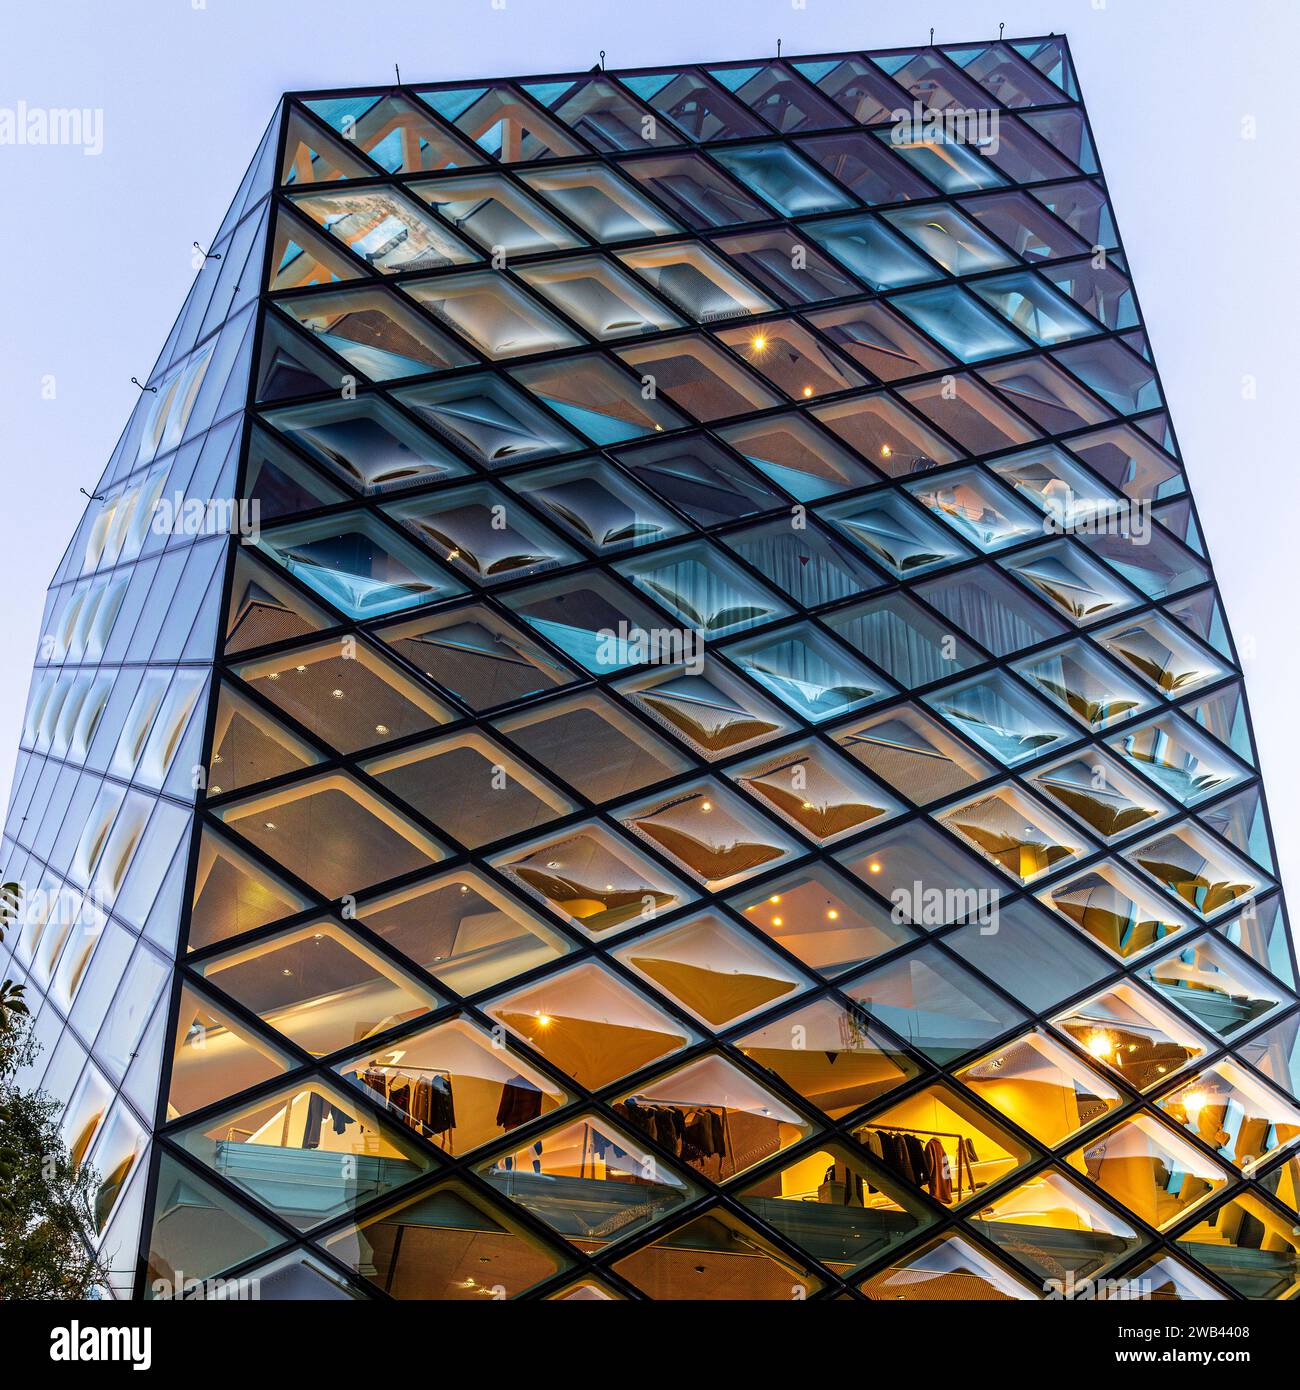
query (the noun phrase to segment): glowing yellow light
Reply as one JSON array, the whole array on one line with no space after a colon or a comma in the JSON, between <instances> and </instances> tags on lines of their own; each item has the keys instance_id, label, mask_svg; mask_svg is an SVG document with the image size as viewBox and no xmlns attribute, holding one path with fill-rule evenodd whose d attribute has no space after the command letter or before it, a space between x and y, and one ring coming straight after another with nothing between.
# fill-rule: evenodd
<instances>
[{"instance_id":1,"label":"glowing yellow light","mask_svg":"<svg viewBox=\"0 0 1300 1390\"><path fill-rule=\"evenodd\" d=\"M879 862L873 861L868 865L869 873L876 874L881 873L882 866Z\"/></svg>"},{"instance_id":2,"label":"glowing yellow light","mask_svg":"<svg viewBox=\"0 0 1300 1390\"><path fill-rule=\"evenodd\" d=\"M1110 1056L1113 1050L1112 1041L1106 1033L1098 1031L1092 1034L1087 1041L1086 1046L1091 1055L1100 1058L1104 1058Z\"/></svg>"},{"instance_id":3,"label":"glowing yellow light","mask_svg":"<svg viewBox=\"0 0 1300 1390\"><path fill-rule=\"evenodd\" d=\"M1183 1104L1186 1109L1191 1110L1198 1110L1204 1106L1207 1102L1207 1097L1205 1093L1195 1090L1186 1094L1183 1098Z\"/></svg>"},{"instance_id":4,"label":"glowing yellow light","mask_svg":"<svg viewBox=\"0 0 1300 1390\"><path fill-rule=\"evenodd\" d=\"M777 928L783 927L783 919L779 916L774 916L772 920L772 925Z\"/></svg>"},{"instance_id":5,"label":"glowing yellow light","mask_svg":"<svg viewBox=\"0 0 1300 1390\"><path fill-rule=\"evenodd\" d=\"M765 337L761 335L757 335L752 339L751 344L752 348L756 351L761 352L766 348L766 341Z\"/></svg>"},{"instance_id":6,"label":"glowing yellow light","mask_svg":"<svg viewBox=\"0 0 1300 1390\"><path fill-rule=\"evenodd\" d=\"M805 386L802 391L802 395L806 398L812 397L814 393L812 386Z\"/></svg>"},{"instance_id":7,"label":"glowing yellow light","mask_svg":"<svg viewBox=\"0 0 1300 1390\"><path fill-rule=\"evenodd\" d=\"M536 1017L536 1021L539 1027L545 1028L550 1026L552 1022L552 1018L548 1015L539 1013Z\"/></svg>"},{"instance_id":8,"label":"glowing yellow light","mask_svg":"<svg viewBox=\"0 0 1300 1390\"><path fill-rule=\"evenodd\" d=\"M705 800L701 805L702 811L707 812L711 811L713 809L711 801Z\"/></svg>"},{"instance_id":9,"label":"glowing yellow light","mask_svg":"<svg viewBox=\"0 0 1300 1390\"><path fill-rule=\"evenodd\" d=\"M886 458L891 457L893 451L890 445L886 444L882 444L880 451L881 457Z\"/></svg>"},{"instance_id":10,"label":"glowing yellow light","mask_svg":"<svg viewBox=\"0 0 1300 1390\"><path fill-rule=\"evenodd\" d=\"M781 900L780 894L776 895L769 896L769 902L773 904L778 904Z\"/></svg>"},{"instance_id":11,"label":"glowing yellow light","mask_svg":"<svg viewBox=\"0 0 1300 1390\"><path fill-rule=\"evenodd\" d=\"M838 920L840 914L838 910L834 909L831 909L827 911L826 915L829 920Z\"/></svg>"}]
</instances>

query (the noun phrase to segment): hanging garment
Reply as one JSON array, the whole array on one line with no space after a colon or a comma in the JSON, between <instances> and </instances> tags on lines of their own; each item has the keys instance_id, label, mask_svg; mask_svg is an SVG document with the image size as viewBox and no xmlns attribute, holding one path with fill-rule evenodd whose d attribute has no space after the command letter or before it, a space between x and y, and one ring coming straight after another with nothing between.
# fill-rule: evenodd
<instances>
[{"instance_id":1,"label":"hanging garment","mask_svg":"<svg viewBox=\"0 0 1300 1390\"><path fill-rule=\"evenodd\" d=\"M399 1076L391 1082L388 1094L388 1102L408 1116L412 1114L412 1089L409 1079L404 1076Z\"/></svg>"},{"instance_id":2,"label":"hanging garment","mask_svg":"<svg viewBox=\"0 0 1300 1390\"><path fill-rule=\"evenodd\" d=\"M302 1143L304 1149L318 1149L322 1126L327 1117L331 1118L333 1131L337 1135L342 1135L349 1124L354 1122L352 1117L319 1092L312 1091L309 1099Z\"/></svg>"},{"instance_id":3,"label":"hanging garment","mask_svg":"<svg viewBox=\"0 0 1300 1390\"><path fill-rule=\"evenodd\" d=\"M496 1120L497 1127L511 1129L538 1117L542 1109L542 1096L540 1090L517 1075L503 1085Z\"/></svg>"},{"instance_id":4,"label":"hanging garment","mask_svg":"<svg viewBox=\"0 0 1300 1390\"><path fill-rule=\"evenodd\" d=\"M908 1133L903 1135L903 1142L906 1154L907 1169L911 1174L914 1185L921 1187L925 1185L926 1168L925 1149L920 1139L914 1134Z\"/></svg>"},{"instance_id":5,"label":"hanging garment","mask_svg":"<svg viewBox=\"0 0 1300 1390\"><path fill-rule=\"evenodd\" d=\"M453 1090L450 1078L439 1074L432 1077L429 1083L428 1116L425 1122L430 1130L435 1133L443 1133L454 1129L456 1125Z\"/></svg>"},{"instance_id":6,"label":"hanging garment","mask_svg":"<svg viewBox=\"0 0 1300 1390\"><path fill-rule=\"evenodd\" d=\"M309 1098L302 1144L303 1149L316 1149L319 1144L320 1135L326 1112L329 1107L326 1098L318 1092L312 1091Z\"/></svg>"},{"instance_id":7,"label":"hanging garment","mask_svg":"<svg viewBox=\"0 0 1300 1390\"><path fill-rule=\"evenodd\" d=\"M953 1196L948 1157L939 1138L931 1138L924 1148L927 1184L932 1196L941 1203L950 1204Z\"/></svg>"},{"instance_id":8,"label":"hanging garment","mask_svg":"<svg viewBox=\"0 0 1300 1390\"><path fill-rule=\"evenodd\" d=\"M715 1111L707 1109L696 1109L685 1116L684 1150L699 1158L722 1157L726 1154L725 1136L721 1116Z\"/></svg>"}]
</instances>

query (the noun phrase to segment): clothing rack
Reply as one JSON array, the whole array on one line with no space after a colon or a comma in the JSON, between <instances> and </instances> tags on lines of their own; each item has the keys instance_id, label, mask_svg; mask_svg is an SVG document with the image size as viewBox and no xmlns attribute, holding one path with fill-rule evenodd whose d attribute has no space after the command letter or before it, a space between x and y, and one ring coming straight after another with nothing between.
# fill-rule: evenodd
<instances>
[{"instance_id":1,"label":"clothing rack","mask_svg":"<svg viewBox=\"0 0 1300 1390\"><path fill-rule=\"evenodd\" d=\"M965 1146L969 1142L966 1136L953 1132L928 1130L911 1126L891 1124L869 1127L882 1132L890 1131L932 1138L949 1139L955 1142L957 1158L956 1184L954 1201L960 1201L962 1196L962 1175L964 1171L969 1184L970 1192L973 1196L977 1188Z\"/></svg>"},{"instance_id":2,"label":"clothing rack","mask_svg":"<svg viewBox=\"0 0 1300 1390\"><path fill-rule=\"evenodd\" d=\"M724 1104L696 1103L687 1104L675 1102L655 1101L644 1101L645 1106L679 1110L684 1115L694 1111L707 1111L717 1113L720 1118L723 1140L724 1153L716 1155L718 1162L718 1176L720 1181L725 1158L730 1157L735 1165L736 1154L733 1142L728 1108ZM584 1150L586 1141L584 1137ZM683 1160L689 1164L689 1160Z\"/></svg>"},{"instance_id":3,"label":"clothing rack","mask_svg":"<svg viewBox=\"0 0 1300 1390\"><path fill-rule=\"evenodd\" d=\"M451 1089L452 1074L448 1069L431 1066L409 1065L402 1063L385 1063L374 1060L361 1069L360 1075L372 1070L382 1073L391 1081L395 1073L399 1077L408 1073L420 1073L442 1077L446 1080L449 1093ZM448 1136L445 1144L446 1152L454 1154L454 1127L449 1130L440 1132ZM392 1086L386 1088L384 1099L388 1102Z\"/></svg>"}]
</instances>

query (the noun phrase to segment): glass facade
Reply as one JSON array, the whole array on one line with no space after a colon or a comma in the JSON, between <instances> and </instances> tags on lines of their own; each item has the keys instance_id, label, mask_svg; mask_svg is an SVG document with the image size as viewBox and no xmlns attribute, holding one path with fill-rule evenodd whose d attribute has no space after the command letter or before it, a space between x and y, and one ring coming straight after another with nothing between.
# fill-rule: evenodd
<instances>
[{"instance_id":1,"label":"glass facade","mask_svg":"<svg viewBox=\"0 0 1300 1390\"><path fill-rule=\"evenodd\" d=\"M272 122L50 588L2 853L27 902L5 970L29 983L41 1051L30 1078L64 1099L68 1147L99 1174L96 1223L116 1296L164 1297L191 1279L257 1277L267 1298L1033 1300L1127 1279L1161 1299L1287 1299L1300 1295L1300 998L1241 676L1064 39L287 96Z\"/></svg>"}]
</instances>

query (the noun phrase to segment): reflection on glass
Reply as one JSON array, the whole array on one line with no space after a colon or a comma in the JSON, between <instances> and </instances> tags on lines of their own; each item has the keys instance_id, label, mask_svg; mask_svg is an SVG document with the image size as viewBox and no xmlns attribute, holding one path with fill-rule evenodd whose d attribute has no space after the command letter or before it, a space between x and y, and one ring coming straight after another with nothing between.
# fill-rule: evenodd
<instances>
[{"instance_id":1,"label":"reflection on glass","mask_svg":"<svg viewBox=\"0 0 1300 1390\"><path fill-rule=\"evenodd\" d=\"M336 1070L395 1119L451 1155L464 1155L566 1102L567 1093L524 1061L498 1038L467 1017L455 1017L417 1034L410 1034L338 1066Z\"/></svg>"},{"instance_id":2,"label":"reflection on glass","mask_svg":"<svg viewBox=\"0 0 1300 1390\"><path fill-rule=\"evenodd\" d=\"M1300 1238L1293 1215L1286 1215L1250 1191L1244 1191L1208 1214L1177 1238L1177 1243L1187 1254L1247 1300L1282 1300L1294 1298L1300 1289Z\"/></svg>"},{"instance_id":3,"label":"reflection on glass","mask_svg":"<svg viewBox=\"0 0 1300 1390\"><path fill-rule=\"evenodd\" d=\"M293 204L372 267L385 273L440 269L478 259L467 246L403 195L385 188L343 188L293 194Z\"/></svg>"},{"instance_id":4,"label":"reflection on glass","mask_svg":"<svg viewBox=\"0 0 1300 1390\"><path fill-rule=\"evenodd\" d=\"M726 1181L808 1137L815 1127L772 1092L720 1055L710 1054L648 1082L614 1102L614 1109L631 1130L644 1133L675 1157L715 1182Z\"/></svg>"},{"instance_id":5,"label":"reflection on glass","mask_svg":"<svg viewBox=\"0 0 1300 1390\"><path fill-rule=\"evenodd\" d=\"M277 302L281 309L372 380L386 381L469 364L474 360L450 337L438 330L396 297L382 289L360 289L320 292Z\"/></svg>"},{"instance_id":6,"label":"reflection on glass","mask_svg":"<svg viewBox=\"0 0 1300 1390\"><path fill-rule=\"evenodd\" d=\"M322 1243L333 1256L397 1300L478 1302L515 1297L564 1269L567 1261L461 1180L453 1179L413 1198L387 1208L333 1234Z\"/></svg>"},{"instance_id":7,"label":"reflection on glass","mask_svg":"<svg viewBox=\"0 0 1300 1390\"><path fill-rule=\"evenodd\" d=\"M1026 1022L1021 1011L929 944L867 975L845 990L873 1018L886 1025L941 1066L947 1065L973 1049L987 1046L996 1036Z\"/></svg>"},{"instance_id":8,"label":"reflection on glass","mask_svg":"<svg viewBox=\"0 0 1300 1390\"><path fill-rule=\"evenodd\" d=\"M538 966L555 961L572 950L571 944L474 867L446 872L401 889L359 902L355 911L358 920L404 956L462 996L471 996Z\"/></svg>"},{"instance_id":9,"label":"reflection on glass","mask_svg":"<svg viewBox=\"0 0 1300 1390\"><path fill-rule=\"evenodd\" d=\"M1280 1152L1293 1146L1300 1137L1300 1109L1231 1059L1225 1059L1193 1076L1155 1102L1167 1116L1250 1176Z\"/></svg>"},{"instance_id":10,"label":"reflection on glass","mask_svg":"<svg viewBox=\"0 0 1300 1390\"><path fill-rule=\"evenodd\" d=\"M886 1107L853 1132L855 1137L885 1169L915 1190L923 1191L941 1205L954 1208L972 1200L983 1190L1024 1166L1034 1156L1031 1150L985 1115L951 1086L936 1083Z\"/></svg>"},{"instance_id":11,"label":"reflection on glass","mask_svg":"<svg viewBox=\"0 0 1300 1390\"><path fill-rule=\"evenodd\" d=\"M495 865L567 921L592 937L622 931L690 901L693 895L685 885L671 878L631 845L594 822L503 856Z\"/></svg>"},{"instance_id":12,"label":"reflection on glass","mask_svg":"<svg viewBox=\"0 0 1300 1390\"><path fill-rule=\"evenodd\" d=\"M262 536L257 544L263 553L351 618L374 618L462 593L464 588L401 536L369 513L358 512L295 523Z\"/></svg>"},{"instance_id":13,"label":"reflection on glass","mask_svg":"<svg viewBox=\"0 0 1300 1390\"><path fill-rule=\"evenodd\" d=\"M1224 1169L1151 1115L1140 1113L1094 1138L1068 1156L1067 1161L1127 1210L1158 1229L1166 1229L1223 1189L1229 1178Z\"/></svg>"},{"instance_id":14,"label":"reflection on glass","mask_svg":"<svg viewBox=\"0 0 1300 1390\"><path fill-rule=\"evenodd\" d=\"M570 683L574 673L520 631L480 603L406 621L380 630L378 636L420 671L476 711Z\"/></svg>"},{"instance_id":15,"label":"reflection on glass","mask_svg":"<svg viewBox=\"0 0 1300 1390\"><path fill-rule=\"evenodd\" d=\"M198 969L205 979L308 1052L318 1056L357 1042L435 1009L439 1000L338 923L326 920L298 928L204 961Z\"/></svg>"},{"instance_id":16,"label":"reflection on glass","mask_svg":"<svg viewBox=\"0 0 1300 1390\"><path fill-rule=\"evenodd\" d=\"M591 1251L621 1240L656 1222L699 1195L699 1189L668 1164L597 1114L582 1115L480 1166L478 1172L498 1193L523 1207L581 1249Z\"/></svg>"},{"instance_id":17,"label":"reflection on glass","mask_svg":"<svg viewBox=\"0 0 1300 1390\"><path fill-rule=\"evenodd\" d=\"M352 401L329 401L268 412L262 417L349 485L368 495L384 493L464 472L466 468L445 449L378 397L364 396Z\"/></svg>"},{"instance_id":18,"label":"reflection on glass","mask_svg":"<svg viewBox=\"0 0 1300 1390\"><path fill-rule=\"evenodd\" d=\"M342 1089L313 1079L285 1089L176 1133L175 1141L187 1152L242 1191L265 1204L296 1228L305 1231L408 1183L430 1169L435 1161L421 1142L371 1118L369 1110Z\"/></svg>"},{"instance_id":19,"label":"reflection on glass","mask_svg":"<svg viewBox=\"0 0 1300 1390\"><path fill-rule=\"evenodd\" d=\"M450 224L492 255L499 250L509 257L570 249L583 244L580 238L530 196L500 174L473 174L458 178L445 178L406 185L409 191L426 202Z\"/></svg>"},{"instance_id":20,"label":"reflection on glass","mask_svg":"<svg viewBox=\"0 0 1300 1390\"><path fill-rule=\"evenodd\" d=\"M1027 1301L1041 1297L1030 1284L1003 1268L981 1251L959 1236L951 1235L933 1243L876 1273L861 1283L861 1292L872 1301Z\"/></svg>"},{"instance_id":21,"label":"reflection on glass","mask_svg":"<svg viewBox=\"0 0 1300 1390\"><path fill-rule=\"evenodd\" d=\"M735 1023L806 987L802 974L718 912L709 911L615 949L615 957L708 1026L715 1028Z\"/></svg>"},{"instance_id":22,"label":"reflection on glass","mask_svg":"<svg viewBox=\"0 0 1300 1390\"><path fill-rule=\"evenodd\" d=\"M838 1274L850 1273L926 1228L933 1218L903 1185L845 1145L837 1143L804 1155L745 1188L738 1197L746 1208Z\"/></svg>"},{"instance_id":23,"label":"reflection on glass","mask_svg":"<svg viewBox=\"0 0 1300 1390\"><path fill-rule=\"evenodd\" d=\"M1075 834L1065 821L1014 787L1000 787L972 801L941 812L937 818L983 855L1024 885L1087 854L1093 846L1082 836Z\"/></svg>"},{"instance_id":24,"label":"reflection on glass","mask_svg":"<svg viewBox=\"0 0 1300 1390\"><path fill-rule=\"evenodd\" d=\"M708 761L768 742L780 734L794 731L794 722L773 704L708 656L697 671L679 668L632 678L617 688L663 727Z\"/></svg>"},{"instance_id":25,"label":"reflection on glass","mask_svg":"<svg viewBox=\"0 0 1300 1390\"><path fill-rule=\"evenodd\" d=\"M1042 1029L1034 1029L955 1073L958 1080L975 1095L1016 1124L1024 1132L1055 1148L1125 1103L1118 1089Z\"/></svg>"},{"instance_id":26,"label":"reflection on glass","mask_svg":"<svg viewBox=\"0 0 1300 1390\"><path fill-rule=\"evenodd\" d=\"M654 1300L802 1301L823 1286L815 1274L774 1246L747 1223L722 1208L712 1208L616 1263L615 1270Z\"/></svg>"},{"instance_id":27,"label":"reflection on glass","mask_svg":"<svg viewBox=\"0 0 1300 1390\"><path fill-rule=\"evenodd\" d=\"M749 808L748 803L718 782L706 779L616 813L623 824L648 841L714 892L738 884L764 867L774 866L801 853L799 845Z\"/></svg>"},{"instance_id":28,"label":"reflection on glass","mask_svg":"<svg viewBox=\"0 0 1300 1390\"><path fill-rule=\"evenodd\" d=\"M771 1072L831 1119L839 1119L879 1099L919 1075L919 1066L884 1036L859 1009L846 1008L833 999L822 999L769 1021L734 1042L734 1046L759 1067Z\"/></svg>"},{"instance_id":29,"label":"reflection on glass","mask_svg":"<svg viewBox=\"0 0 1300 1390\"><path fill-rule=\"evenodd\" d=\"M596 1090L671 1054L695 1040L691 1032L604 966L590 961L568 968L486 1004L486 1013L528 1044L534 1051L589 1090Z\"/></svg>"},{"instance_id":30,"label":"reflection on glass","mask_svg":"<svg viewBox=\"0 0 1300 1390\"><path fill-rule=\"evenodd\" d=\"M1031 1178L970 1217L975 1228L1010 1257L1024 1266L1039 1280L1047 1281L1046 1288L1059 1294L1071 1274L1074 1282L1097 1277L1146 1245L1146 1239L1113 1209L1094 1199L1082 1185L1050 1169Z\"/></svg>"},{"instance_id":31,"label":"reflection on glass","mask_svg":"<svg viewBox=\"0 0 1300 1390\"><path fill-rule=\"evenodd\" d=\"M1097 1065L1110 1068L1138 1091L1152 1090L1211 1050L1206 1039L1133 983L1122 982L1052 1018L1052 1025L1072 1039Z\"/></svg>"},{"instance_id":32,"label":"reflection on glass","mask_svg":"<svg viewBox=\"0 0 1300 1390\"><path fill-rule=\"evenodd\" d=\"M1289 1001L1286 992L1221 941L1215 934L1184 944L1168 955L1145 966L1140 975L1162 996L1191 1015L1197 1022L1226 1039L1255 1022L1280 1011Z\"/></svg>"},{"instance_id":33,"label":"reflection on glass","mask_svg":"<svg viewBox=\"0 0 1300 1390\"><path fill-rule=\"evenodd\" d=\"M903 812L903 806L881 790L871 780L817 744L806 744L784 750L728 772L740 785L817 844L828 844Z\"/></svg>"},{"instance_id":34,"label":"reflection on glass","mask_svg":"<svg viewBox=\"0 0 1300 1390\"><path fill-rule=\"evenodd\" d=\"M1135 875L1113 862L1104 861L1041 892L1040 900L1122 959L1134 958L1190 926L1189 919L1172 908L1167 901L1145 886Z\"/></svg>"},{"instance_id":35,"label":"reflection on glass","mask_svg":"<svg viewBox=\"0 0 1300 1390\"><path fill-rule=\"evenodd\" d=\"M474 348L492 360L497 360L579 346L582 340L553 315L496 272L473 272L462 275L438 277L430 281L403 282L403 289Z\"/></svg>"}]
</instances>

